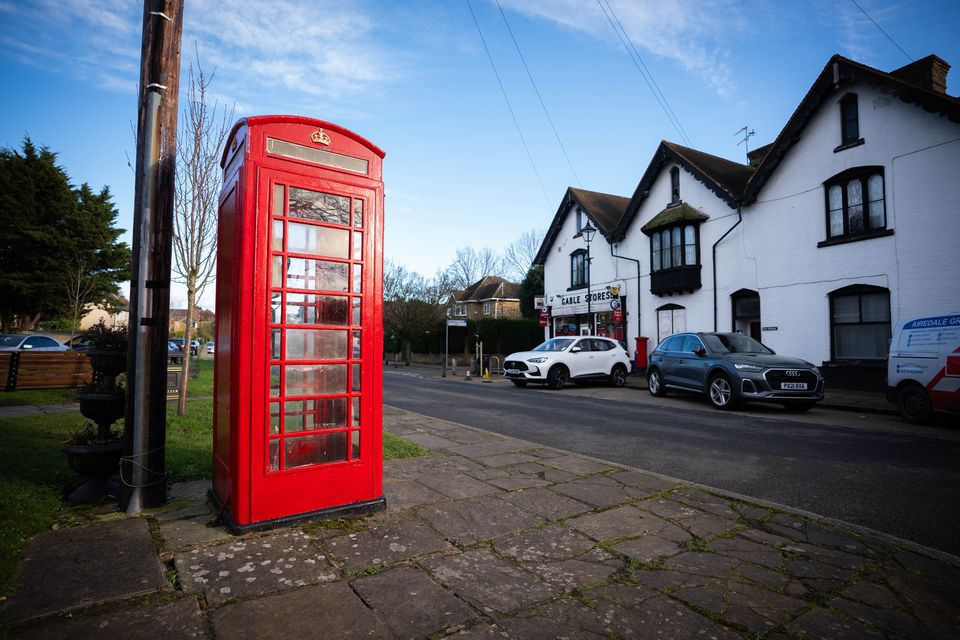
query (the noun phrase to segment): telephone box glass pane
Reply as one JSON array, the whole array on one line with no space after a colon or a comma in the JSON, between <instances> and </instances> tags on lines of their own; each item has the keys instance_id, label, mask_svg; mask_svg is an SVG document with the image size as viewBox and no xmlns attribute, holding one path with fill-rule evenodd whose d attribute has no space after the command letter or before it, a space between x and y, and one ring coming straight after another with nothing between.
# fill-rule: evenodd
<instances>
[{"instance_id":1,"label":"telephone box glass pane","mask_svg":"<svg viewBox=\"0 0 960 640\"><path fill-rule=\"evenodd\" d=\"M274 287L280 287L283 283L283 256L272 256L271 285Z\"/></svg>"},{"instance_id":2,"label":"telephone box glass pane","mask_svg":"<svg viewBox=\"0 0 960 640\"><path fill-rule=\"evenodd\" d=\"M312 191L294 187L290 187L288 216L336 224L349 225L350 221L350 201L348 197Z\"/></svg>"},{"instance_id":3,"label":"telephone box glass pane","mask_svg":"<svg viewBox=\"0 0 960 640\"><path fill-rule=\"evenodd\" d=\"M352 355L352 359L360 359L361 355L361 333L355 331L353 333L353 337L352 344L353 342Z\"/></svg>"},{"instance_id":4,"label":"telephone box glass pane","mask_svg":"<svg viewBox=\"0 0 960 640\"><path fill-rule=\"evenodd\" d=\"M347 393L347 365L329 365L290 365L285 367L286 379L285 392L287 396L332 394Z\"/></svg>"},{"instance_id":5,"label":"telephone box glass pane","mask_svg":"<svg viewBox=\"0 0 960 640\"><path fill-rule=\"evenodd\" d=\"M318 260L299 258L290 258L286 278L286 286L291 288L306 289L317 289L335 291L348 291L348 264Z\"/></svg>"},{"instance_id":6,"label":"telephone box glass pane","mask_svg":"<svg viewBox=\"0 0 960 640\"><path fill-rule=\"evenodd\" d=\"M362 265L358 264L354 264L353 269L352 292L357 293L362 292Z\"/></svg>"},{"instance_id":7,"label":"telephone box glass pane","mask_svg":"<svg viewBox=\"0 0 960 640\"><path fill-rule=\"evenodd\" d=\"M280 433L280 407L279 403L273 402L270 405L270 434L276 435Z\"/></svg>"},{"instance_id":8,"label":"telephone box glass pane","mask_svg":"<svg viewBox=\"0 0 960 640\"><path fill-rule=\"evenodd\" d=\"M355 297L352 300L352 324L358 327L361 323L361 298Z\"/></svg>"},{"instance_id":9,"label":"telephone box glass pane","mask_svg":"<svg viewBox=\"0 0 960 640\"><path fill-rule=\"evenodd\" d=\"M312 294L296 293L288 293L286 307L286 323L291 324L313 324L336 325L348 325L348 301L347 297Z\"/></svg>"},{"instance_id":10,"label":"telephone box glass pane","mask_svg":"<svg viewBox=\"0 0 960 640\"><path fill-rule=\"evenodd\" d=\"M274 185L273 198L273 214L279 216L284 215L284 204L285 200L284 195L284 185Z\"/></svg>"},{"instance_id":11,"label":"telephone box glass pane","mask_svg":"<svg viewBox=\"0 0 960 640\"><path fill-rule=\"evenodd\" d=\"M280 368L278 365L270 366L270 397L276 397L280 395Z\"/></svg>"},{"instance_id":12,"label":"telephone box glass pane","mask_svg":"<svg viewBox=\"0 0 960 640\"><path fill-rule=\"evenodd\" d=\"M268 467L270 471L279 471L279 440L275 439L269 442L269 463Z\"/></svg>"},{"instance_id":13,"label":"telephone box glass pane","mask_svg":"<svg viewBox=\"0 0 960 640\"><path fill-rule=\"evenodd\" d=\"M351 426L355 426L355 427L360 425L360 397L353 397L351 400L352 407L352 411Z\"/></svg>"},{"instance_id":14,"label":"telephone box glass pane","mask_svg":"<svg viewBox=\"0 0 960 640\"><path fill-rule=\"evenodd\" d=\"M285 358L289 360L316 360L347 359L347 332L334 330L287 330L286 335L286 343Z\"/></svg>"},{"instance_id":15,"label":"telephone box glass pane","mask_svg":"<svg viewBox=\"0 0 960 640\"><path fill-rule=\"evenodd\" d=\"M353 203L353 214L354 226L359 228L363 226L363 201L359 199L355 199Z\"/></svg>"},{"instance_id":16,"label":"telephone box glass pane","mask_svg":"<svg viewBox=\"0 0 960 640\"><path fill-rule=\"evenodd\" d=\"M363 234L360 232L353 232L353 243L352 260L361 260L363 255L362 242L362 238Z\"/></svg>"},{"instance_id":17,"label":"telephone box glass pane","mask_svg":"<svg viewBox=\"0 0 960 640\"><path fill-rule=\"evenodd\" d=\"M278 328L271 331L271 359L277 360L280 359L281 349L281 332Z\"/></svg>"},{"instance_id":18,"label":"telephone box glass pane","mask_svg":"<svg viewBox=\"0 0 960 640\"><path fill-rule=\"evenodd\" d=\"M271 322L278 324L282 321L281 317L282 299L282 294L278 292L273 292L271 295Z\"/></svg>"},{"instance_id":19,"label":"telephone box glass pane","mask_svg":"<svg viewBox=\"0 0 960 640\"><path fill-rule=\"evenodd\" d=\"M355 460L360 459L360 431L352 431L351 434L352 449L351 454L351 458Z\"/></svg>"},{"instance_id":20,"label":"telephone box glass pane","mask_svg":"<svg viewBox=\"0 0 960 640\"><path fill-rule=\"evenodd\" d=\"M287 252L305 253L340 258L349 258L349 248L350 234L348 230L289 222L288 227L288 235Z\"/></svg>"},{"instance_id":21,"label":"telephone box glass pane","mask_svg":"<svg viewBox=\"0 0 960 640\"><path fill-rule=\"evenodd\" d=\"M278 220L273 220L273 228L272 249L275 251L283 251L284 225L282 221Z\"/></svg>"},{"instance_id":22,"label":"telephone box glass pane","mask_svg":"<svg viewBox=\"0 0 960 640\"><path fill-rule=\"evenodd\" d=\"M310 430L341 428L346 426L347 418L347 398L323 398L304 401L287 401L284 406L284 432L289 433Z\"/></svg>"},{"instance_id":23,"label":"telephone box glass pane","mask_svg":"<svg viewBox=\"0 0 960 640\"><path fill-rule=\"evenodd\" d=\"M361 365L355 363L352 367L352 392L361 392Z\"/></svg>"},{"instance_id":24,"label":"telephone box glass pane","mask_svg":"<svg viewBox=\"0 0 960 640\"><path fill-rule=\"evenodd\" d=\"M343 461L347 459L347 432L304 436L284 439L284 469L290 469L315 464Z\"/></svg>"}]
</instances>

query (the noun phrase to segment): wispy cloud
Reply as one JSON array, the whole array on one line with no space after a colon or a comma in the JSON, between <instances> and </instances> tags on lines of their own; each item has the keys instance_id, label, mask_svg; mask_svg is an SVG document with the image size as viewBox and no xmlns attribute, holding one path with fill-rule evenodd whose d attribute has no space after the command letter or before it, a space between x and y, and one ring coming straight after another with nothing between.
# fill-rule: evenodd
<instances>
[{"instance_id":1,"label":"wispy cloud","mask_svg":"<svg viewBox=\"0 0 960 640\"><path fill-rule=\"evenodd\" d=\"M182 67L195 61L194 42L199 52L201 65L209 72L215 68L220 91L225 102L249 104L271 102L272 94L296 95L296 99L323 106L332 101L373 91L401 75L399 52L391 52L377 40L377 25L366 5L323 0L300 2L292 0L191 0L185 3ZM0 17L4 18L0 31L0 53L49 72L78 75L92 80L105 89L135 91L139 71L142 4L123 0L35 0L29 3L0 2Z\"/></svg>"},{"instance_id":2,"label":"wispy cloud","mask_svg":"<svg viewBox=\"0 0 960 640\"><path fill-rule=\"evenodd\" d=\"M610 5L633 44L644 57L648 54L671 60L703 82L723 98L732 99L736 93L736 86L728 59L729 55L728 44L735 33L742 28L741 4L732 0L608 0ZM596 0L500 0L501 5L531 17L552 21L569 29L609 43L613 47L620 48L621 44Z\"/></svg>"}]
</instances>

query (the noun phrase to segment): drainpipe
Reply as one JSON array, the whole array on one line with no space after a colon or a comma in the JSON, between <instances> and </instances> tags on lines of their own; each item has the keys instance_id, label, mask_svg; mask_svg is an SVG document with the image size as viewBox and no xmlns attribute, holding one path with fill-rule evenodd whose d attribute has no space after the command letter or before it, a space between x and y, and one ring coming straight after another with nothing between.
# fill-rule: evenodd
<instances>
[{"instance_id":1,"label":"drainpipe","mask_svg":"<svg viewBox=\"0 0 960 640\"><path fill-rule=\"evenodd\" d=\"M637 334L638 336L642 335L640 326L641 312L640 278L641 272L639 259L631 258L614 253L614 244L610 244L610 252L612 257L625 260L631 261L635 263L637 272L637 289L638 289L636 297L637 319Z\"/></svg>"},{"instance_id":2,"label":"drainpipe","mask_svg":"<svg viewBox=\"0 0 960 640\"><path fill-rule=\"evenodd\" d=\"M717 279L716 259L717 255L717 247L742 221L742 217L741 200L737 201L737 212L738 218L737 222L728 229L712 246L713 289L713 332L718 331L718 314Z\"/></svg>"}]
</instances>

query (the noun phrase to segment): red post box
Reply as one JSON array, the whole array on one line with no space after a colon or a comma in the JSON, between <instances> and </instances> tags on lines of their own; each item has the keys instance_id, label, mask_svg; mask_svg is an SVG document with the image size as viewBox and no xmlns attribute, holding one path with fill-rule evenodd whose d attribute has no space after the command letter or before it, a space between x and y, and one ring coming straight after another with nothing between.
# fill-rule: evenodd
<instances>
[{"instance_id":1,"label":"red post box","mask_svg":"<svg viewBox=\"0 0 960 640\"><path fill-rule=\"evenodd\" d=\"M635 337L635 370L644 375L648 364L648 337L640 336Z\"/></svg>"},{"instance_id":2,"label":"red post box","mask_svg":"<svg viewBox=\"0 0 960 640\"><path fill-rule=\"evenodd\" d=\"M231 532L243 532L312 517L337 516L383 508L382 477L382 345L383 215L382 150L356 134L334 124L297 116L263 116L240 119L228 137L221 164L224 174L219 213L213 464L213 492Z\"/></svg>"}]
</instances>

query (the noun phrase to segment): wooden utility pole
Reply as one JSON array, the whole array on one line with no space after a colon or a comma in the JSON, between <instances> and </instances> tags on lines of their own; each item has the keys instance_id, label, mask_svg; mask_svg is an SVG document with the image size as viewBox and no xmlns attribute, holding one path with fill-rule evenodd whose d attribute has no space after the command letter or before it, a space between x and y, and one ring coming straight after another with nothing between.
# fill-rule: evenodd
<instances>
[{"instance_id":1,"label":"wooden utility pole","mask_svg":"<svg viewBox=\"0 0 960 640\"><path fill-rule=\"evenodd\" d=\"M182 0L145 0L144 6L138 112L136 186L134 213L132 278L130 289L130 341L127 378L128 383L125 429L126 451L121 465L122 487L119 507L132 515L143 508L161 506L166 500L165 445L166 392L167 388L166 370L173 222L180 57L183 10Z\"/></svg>"}]
</instances>

